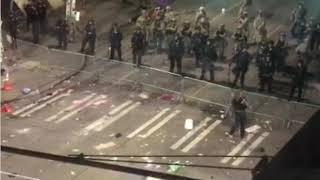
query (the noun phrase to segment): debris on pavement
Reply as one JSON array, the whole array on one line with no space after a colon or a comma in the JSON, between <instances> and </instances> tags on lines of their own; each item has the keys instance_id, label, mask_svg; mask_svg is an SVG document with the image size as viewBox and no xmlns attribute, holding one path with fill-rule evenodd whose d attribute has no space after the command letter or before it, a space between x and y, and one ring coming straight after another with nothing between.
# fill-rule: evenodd
<instances>
[{"instance_id":1,"label":"debris on pavement","mask_svg":"<svg viewBox=\"0 0 320 180\"><path fill-rule=\"evenodd\" d=\"M70 174L73 176L77 174L73 171L70 171Z\"/></svg>"},{"instance_id":2,"label":"debris on pavement","mask_svg":"<svg viewBox=\"0 0 320 180\"><path fill-rule=\"evenodd\" d=\"M145 92L143 92L138 95L138 96L143 99L149 99L149 95Z\"/></svg>"},{"instance_id":3,"label":"debris on pavement","mask_svg":"<svg viewBox=\"0 0 320 180\"><path fill-rule=\"evenodd\" d=\"M30 93L31 91L31 89L29 88L23 88L22 90L22 94L26 95Z\"/></svg>"},{"instance_id":4,"label":"debris on pavement","mask_svg":"<svg viewBox=\"0 0 320 180\"><path fill-rule=\"evenodd\" d=\"M254 125L252 126L247 128L244 130L248 133L256 133L262 128L258 125Z\"/></svg>"},{"instance_id":5,"label":"debris on pavement","mask_svg":"<svg viewBox=\"0 0 320 180\"><path fill-rule=\"evenodd\" d=\"M185 124L184 128L188 130L192 130L193 128L193 120L191 119L187 119L185 120Z\"/></svg>"},{"instance_id":6,"label":"debris on pavement","mask_svg":"<svg viewBox=\"0 0 320 180\"><path fill-rule=\"evenodd\" d=\"M174 102L178 99L176 96L177 95L169 94L164 94L160 96L160 99L165 101Z\"/></svg>"},{"instance_id":7,"label":"debris on pavement","mask_svg":"<svg viewBox=\"0 0 320 180\"><path fill-rule=\"evenodd\" d=\"M114 142L110 142L106 143L102 144L104 143L102 143L98 145L94 146L95 149L99 151L100 150L101 150L105 149L110 148L116 145Z\"/></svg>"},{"instance_id":8,"label":"debris on pavement","mask_svg":"<svg viewBox=\"0 0 320 180\"><path fill-rule=\"evenodd\" d=\"M183 166L180 164L180 161L176 161L176 162L173 163L175 164L169 165L169 168L168 172L171 173L176 173L180 170L181 170Z\"/></svg>"},{"instance_id":9,"label":"debris on pavement","mask_svg":"<svg viewBox=\"0 0 320 180\"><path fill-rule=\"evenodd\" d=\"M30 128L26 128L22 129L15 131L19 134L24 134L29 132L30 130Z\"/></svg>"}]
</instances>

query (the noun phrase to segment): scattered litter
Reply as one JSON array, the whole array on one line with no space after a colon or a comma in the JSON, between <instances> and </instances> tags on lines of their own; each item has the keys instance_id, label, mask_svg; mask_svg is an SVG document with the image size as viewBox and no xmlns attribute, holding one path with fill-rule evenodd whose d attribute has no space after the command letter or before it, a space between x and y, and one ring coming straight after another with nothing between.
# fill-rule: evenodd
<instances>
[{"instance_id":1,"label":"scattered litter","mask_svg":"<svg viewBox=\"0 0 320 180\"><path fill-rule=\"evenodd\" d=\"M116 157L112 158L112 160L117 161L118 159L119 158Z\"/></svg>"},{"instance_id":2,"label":"scattered litter","mask_svg":"<svg viewBox=\"0 0 320 180\"><path fill-rule=\"evenodd\" d=\"M73 176L77 174L73 171L70 171L70 174Z\"/></svg>"},{"instance_id":3,"label":"scattered litter","mask_svg":"<svg viewBox=\"0 0 320 180\"><path fill-rule=\"evenodd\" d=\"M257 125L253 125L253 126L246 128L245 132L246 131L248 133L256 133L260 130L258 129L261 129L261 127Z\"/></svg>"},{"instance_id":4,"label":"scattered litter","mask_svg":"<svg viewBox=\"0 0 320 180\"><path fill-rule=\"evenodd\" d=\"M160 98L161 100L173 102L174 101L177 99L175 95L171 94L163 94Z\"/></svg>"},{"instance_id":5,"label":"scattered litter","mask_svg":"<svg viewBox=\"0 0 320 180\"><path fill-rule=\"evenodd\" d=\"M189 130L193 129L193 120L191 119L186 119L185 122L185 129Z\"/></svg>"},{"instance_id":6,"label":"scattered litter","mask_svg":"<svg viewBox=\"0 0 320 180\"><path fill-rule=\"evenodd\" d=\"M118 138L122 137L122 134L120 133L116 133L114 137Z\"/></svg>"},{"instance_id":7,"label":"scattered litter","mask_svg":"<svg viewBox=\"0 0 320 180\"><path fill-rule=\"evenodd\" d=\"M148 99L149 97L149 95L147 93L143 92L144 93L140 93L138 96L143 99Z\"/></svg>"},{"instance_id":8,"label":"scattered litter","mask_svg":"<svg viewBox=\"0 0 320 180\"><path fill-rule=\"evenodd\" d=\"M225 111L222 110L219 111L222 115Z\"/></svg>"},{"instance_id":9,"label":"scattered litter","mask_svg":"<svg viewBox=\"0 0 320 180\"><path fill-rule=\"evenodd\" d=\"M173 163L175 164L169 165L169 169L168 172L171 173L175 173L179 171L182 167L182 165L180 165L180 161L176 161L176 162Z\"/></svg>"},{"instance_id":10,"label":"scattered litter","mask_svg":"<svg viewBox=\"0 0 320 180\"><path fill-rule=\"evenodd\" d=\"M100 144L94 147L95 149L99 151L100 150L110 148L116 145L114 142L107 142L109 143L101 144Z\"/></svg>"},{"instance_id":11,"label":"scattered litter","mask_svg":"<svg viewBox=\"0 0 320 180\"><path fill-rule=\"evenodd\" d=\"M13 138L16 136L14 134L10 134L10 137Z\"/></svg>"},{"instance_id":12,"label":"scattered litter","mask_svg":"<svg viewBox=\"0 0 320 180\"><path fill-rule=\"evenodd\" d=\"M29 132L30 130L30 128L26 128L18 130L17 129L17 133L20 134L24 134Z\"/></svg>"},{"instance_id":13,"label":"scattered litter","mask_svg":"<svg viewBox=\"0 0 320 180\"><path fill-rule=\"evenodd\" d=\"M29 88L23 88L22 90L22 94L26 95L30 93L31 91L31 89Z\"/></svg>"},{"instance_id":14,"label":"scattered litter","mask_svg":"<svg viewBox=\"0 0 320 180\"><path fill-rule=\"evenodd\" d=\"M199 153L198 156L203 156L203 154L201 153Z\"/></svg>"},{"instance_id":15,"label":"scattered litter","mask_svg":"<svg viewBox=\"0 0 320 180\"><path fill-rule=\"evenodd\" d=\"M36 95L40 94L40 93L39 89L37 89L29 93L29 95Z\"/></svg>"},{"instance_id":16,"label":"scattered litter","mask_svg":"<svg viewBox=\"0 0 320 180\"><path fill-rule=\"evenodd\" d=\"M233 140L229 140L230 143L235 144L237 143Z\"/></svg>"},{"instance_id":17,"label":"scattered litter","mask_svg":"<svg viewBox=\"0 0 320 180\"><path fill-rule=\"evenodd\" d=\"M77 121L78 121L81 119L79 118L74 119Z\"/></svg>"},{"instance_id":18,"label":"scattered litter","mask_svg":"<svg viewBox=\"0 0 320 180\"><path fill-rule=\"evenodd\" d=\"M73 149L72 152L79 152L81 150L77 149Z\"/></svg>"}]
</instances>

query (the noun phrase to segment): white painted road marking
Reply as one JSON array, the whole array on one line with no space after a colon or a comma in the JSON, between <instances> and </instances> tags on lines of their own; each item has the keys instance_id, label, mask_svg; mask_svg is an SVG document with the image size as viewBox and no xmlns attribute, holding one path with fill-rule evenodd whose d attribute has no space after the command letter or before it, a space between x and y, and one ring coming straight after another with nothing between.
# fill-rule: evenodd
<instances>
[{"instance_id":1,"label":"white painted road marking","mask_svg":"<svg viewBox=\"0 0 320 180\"><path fill-rule=\"evenodd\" d=\"M94 128L95 131L99 132L106 128L111 124L120 119L134 109L141 105L141 102L136 102L136 103L130 106L126 109L125 109L118 114L114 116L109 119L104 119L104 122L99 126Z\"/></svg>"},{"instance_id":2,"label":"white painted road marking","mask_svg":"<svg viewBox=\"0 0 320 180\"><path fill-rule=\"evenodd\" d=\"M164 109L160 112L145 123L133 132L128 135L127 138L132 138L138 134L147 127L156 121L167 112L171 109L170 108L166 108Z\"/></svg>"},{"instance_id":3,"label":"white painted road marking","mask_svg":"<svg viewBox=\"0 0 320 180\"><path fill-rule=\"evenodd\" d=\"M101 150L110 148L116 145L114 142L107 142L109 143L101 144L100 144L96 146L94 146L95 149L99 151Z\"/></svg>"},{"instance_id":4,"label":"white painted road marking","mask_svg":"<svg viewBox=\"0 0 320 180\"><path fill-rule=\"evenodd\" d=\"M233 149L232 150L229 154L226 155L230 156L233 156L237 154L254 136L254 134L250 134L243 140ZM224 158L220 161L220 162L224 164L229 162L231 159L231 157L226 157Z\"/></svg>"},{"instance_id":5,"label":"white painted road marking","mask_svg":"<svg viewBox=\"0 0 320 180\"><path fill-rule=\"evenodd\" d=\"M82 106L81 106L70 112L56 121L55 122L56 124L60 123L76 114L84 109L98 101L102 100L100 99L104 99L108 96L104 95L99 95L101 96L96 97L92 100L88 101L87 103Z\"/></svg>"},{"instance_id":6,"label":"white painted road marking","mask_svg":"<svg viewBox=\"0 0 320 180\"><path fill-rule=\"evenodd\" d=\"M254 149L257 148L264 139L269 136L270 133L269 132L265 132L257 138L241 155L242 156L249 156ZM237 158L232 164L232 166L238 166L247 158L241 157L239 158Z\"/></svg>"},{"instance_id":7,"label":"white painted road marking","mask_svg":"<svg viewBox=\"0 0 320 180\"><path fill-rule=\"evenodd\" d=\"M78 104L73 104L63 109L54 115L49 117L44 120L44 121L49 122L57 118L59 118L57 117L63 114L63 113L68 112L85 102L93 98L96 94L94 93L92 94L87 96L82 99L80 99Z\"/></svg>"},{"instance_id":8,"label":"white painted road marking","mask_svg":"<svg viewBox=\"0 0 320 180\"><path fill-rule=\"evenodd\" d=\"M182 149L182 152L187 152L197 144L214 129L222 122L221 120L217 120L206 129L197 137L195 139Z\"/></svg>"},{"instance_id":9,"label":"white painted road marking","mask_svg":"<svg viewBox=\"0 0 320 180\"><path fill-rule=\"evenodd\" d=\"M119 111L121 110L132 103L134 101L131 100L129 100L127 101L122 104L118 106L110 112L109 113L110 117L111 116L115 114Z\"/></svg>"},{"instance_id":10,"label":"white painted road marking","mask_svg":"<svg viewBox=\"0 0 320 180\"><path fill-rule=\"evenodd\" d=\"M41 179L26 176L17 174L16 173L12 173L1 171L0 172L2 174L6 174L4 175L12 176L23 179L30 180L39 180Z\"/></svg>"},{"instance_id":11,"label":"white painted road marking","mask_svg":"<svg viewBox=\"0 0 320 180\"><path fill-rule=\"evenodd\" d=\"M147 133L143 135L141 135L142 138L146 138L152 134L168 122L178 114L182 111L179 110L177 110L173 112L166 117L156 125L147 131Z\"/></svg>"},{"instance_id":12,"label":"white painted road marking","mask_svg":"<svg viewBox=\"0 0 320 180\"><path fill-rule=\"evenodd\" d=\"M170 148L174 150L181 146L181 145L191 137L202 128L206 126L209 121L213 119L209 117L206 117L208 118L204 118L206 119L200 123L197 127L190 131L184 136L180 139L174 144L170 147Z\"/></svg>"},{"instance_id":13,"label":"white painted road marking","mask_svg":"<svg viewBox=\"0 0 320 180\"><path fill-rule=\"evenodd\" d=\"M37 106L34 108L20 115L21 117L25 117L28 116L37 111L40 110L50 104L54 103L55 101L59 101L58 100L67 96L70 96L72 91L74 90L71 89L69 90L67 91L69 92L64 93L54 97L55 98L53 98L38 106Z\"/></svg>"},{"instance_id":14,"label":"white painted road marking","mask_svg":"<svg viewBox=\"0 0 320 180\"><path fill-rule=\"evenodd\" d=\"M17 115L27 110L32 108L42 102L47 100L56 95L65 89L59 89L55 91L50 95L45 96L39 99L34 103L32 103L12 113L12 115L16 116Z\"/></svg>"}]
</instances>

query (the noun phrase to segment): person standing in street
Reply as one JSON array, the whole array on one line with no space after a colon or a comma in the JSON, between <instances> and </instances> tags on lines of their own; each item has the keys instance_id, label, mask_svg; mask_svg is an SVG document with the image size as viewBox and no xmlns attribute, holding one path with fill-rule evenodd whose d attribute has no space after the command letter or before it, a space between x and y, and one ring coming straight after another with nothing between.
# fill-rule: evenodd
<instances>
[{"instance_id":1,"label":"person standing in street","mask_svg":"<svg viewBox=\"0 0 320 180\"><path fill-rule=\"evenodd\" d=\"M234 72L235 77L233 82L232 87L235 87L240 77L240 82L241 88L244 88L245 76L248 70L250 62L252 58L248 51L246 46L243 50L236 53L235 54L232 59L232 60L235 64L234 68L232 70L233 74Z\"/></svg>"},{"instance_id":2,"label":"person standing in street","mask_svg":"<svg viewBox=\"0 0 320 180\"><path fill-rule=\"evenodd\" d=\"M233 111L234 121L229 132L224 133L231 138L233 137L233 135L238 128L240 128L240 136L242 140L245 136L245 125L247 121L246 109L248 108L247 100L246 99L243 92L241 92L234 95L231 102L231 108Z\"/></svg>"},{"instance_id":3,"label":"person standing in street","mask_svg":"<svg viewBox=\"0 0 320 180\"><path fill-rule=\"evenodd\" d=\"M68 45L68 36L70 29L68 24L66 20L59 20L56 26L56 30L58 42L58 46L57 47L61 49L66 50Z\"/></svg>"},{"instance_id":4,"label":"person standing in street","mask_svg":"<svg viewBox=\"0 0 320 180\"><path fill-rule=\"evenodd\" d=\"M89 54L93 55L95 51L96 34L96 29L94 20L89 20L85 28L85 33L82 41L81 48L80 52L84 52L86 47L86 44L89 43Z\"/></svg>"},{"instance_id":5,"label":"person standing in street","mask_svg":"<svg viewBox=\"0 0 320 180\"><path fill-rule=\"evenodd\" d=\"M8 31L12 41L11 43L11 47L12 49L16 49L17 47L17 39L16 41L18 30L18 25L17 18L14 12L12 10L9 15L9 17L7 21L7 25Z\"/></svg>"},{"instance_id":6,"label":"person standing in street","mask_svg":"<svg viewBox=\"0 0 320 180\"><path fill-rule=\"evenodd\" d=\"M122 59L121 42L123 38L122 32L121 32L117 23L114 23L112 26L111 30L109 34L110 52L110 59L114 59L114 51L117 51L119 61L122 61Z\"/></svg>"},{"instance_id":7,"label":"person standing in street","mask_svg":"<svg viewBox=\"0 0 320 180\"><path fill-rule=\"evenodd\" d=\"M196 26L198 27L195 27L195 31L192 35L191 41L192 47L194 53L195 59L195 65L196 67L200 67L200 63L202 47L206 42L203 37L202 33L200 31L200 27Z\"/></svg>"},{"instance_id":8,"label":"person standing in street","mask_svg":"<svg viewBox=\"0 0 320 180\"><path fill-rule=\"evenodd\" d=\"M259 91L262 92L264 91L265 87L266 84L268 88L268 92L271 93L272 91L272 85L274 70L274 65L271 59L271 54L270 53L266 54L262 59L258 67L259 85L260 83Z\"/></svg>"},{"instance_id":9,"label":"person standing in street","mask_svg":"<svg viewBox=\"0 0 320 180\"><path fill-rule=\"evenodd\" d=\"M142 31L141 27L137 25L136 30L133 34L131 39L131 43L133 58L133 64L135 64L139 68L142 63L142 57L144 53L146 45L146 42L145 35Z\"/></svg>"},{"instance_id":10,"label":"person standing in street","mask_svg":"<svg viewBox=\"0 0 320 180\"><path fill-rule=\"evenodd\" d=\"M201 73L200 80L204 80L205 78L206 71L209 70L210 76L210 82L214 82L214 63L217 59L218 58L216 50L212 41L213 40L208 39L207 42L202 51L202 68Z\"/></svg>"},{"instance_id":11,"label":"person standing in street","mask_svg":"<svg viewBox=\"0 0 320 180\"><path fill-rule=\"evenodd\" d=\"M297 64L294 70L293 75L291 89L289 99L290 100L292 99L295 93L296 89L298 89L298 101L301 101L302 99L302 94L305 82L306 74L306 68L302 59L298 59Z\"/></svg>"},{"instance_id":12,"label":"person standing in street","mask_svg":"<svg viewBox=\"0 0 320 180\"><path fill-rule=\"evenodd\" d=\"M36 8L38 12L39 18L40 32L43 34L45 34L47 30L47 10L49 5L48 5L47 1L43 0L37 0L35 4Z\"/></svg>"},{"instance_id":13,"label":"person standing in street","mask_svg":"<svg viewBox=\"0 0 320 180\"><path fill-rule=\"evenodd\" d=\"M184 53L184 44L181 36L177 33L176 34L173 41L171 41L171 43L169 45L168 57L170 61L170 72L174 72L175 65L177 65L177 73L181 75L182 73L182 60Z\"/></svg>"}]
</instances>

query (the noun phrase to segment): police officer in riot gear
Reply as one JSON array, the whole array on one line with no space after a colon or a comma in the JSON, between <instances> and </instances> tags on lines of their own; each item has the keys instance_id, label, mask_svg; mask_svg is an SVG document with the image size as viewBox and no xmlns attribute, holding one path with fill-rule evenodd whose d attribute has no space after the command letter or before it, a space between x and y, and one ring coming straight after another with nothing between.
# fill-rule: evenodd
<instances>
[{"instance_id":1,"label":"police officer in riot gear","mask_svg":"<svg viewBox=\"0 0 320 180\"><path fill-rule=\"evenodd\" d=\"M271 54L269 53L264 56L258 67L259 72L258 72L260 88L259 89L260 92L262 92L265 90L265 86L266 84L268 88L268 92L271 93L272 91L272 85L274 70L274 65L271 59Z\"/></svg>"},{"instance_id":2,"label":"police officer in riot gear","mask_svg":"<svg viewBox=\"0 0 320 180\"><path fill-rule=\"evenodd\" d=\"M146 45L146 42L145 35L142 31L141 27L137 26L136 29L136 30L133 34L131 39L131 43L133 58L133 64L135 64L139 68L142 63L142 57L144 53Z\"/></svg>"},{"instance_id":3,"label":"police officer in riot gear","mask_svg":"<svg viewBox=\"0 0 320 180\"><path fill-rule=\"evenodd\" d=\"M310 34L309 49L311 52L319 50L320 42L320 23L317 23L313 29L311 30Z\"/></svg>"},{"instance_id":4,"label":"police officer in riot gear","mask_svg":"<svg viewBox=\"0 0 320 180\"><path fill-rule=\"evenodd\" d=\"M123 38L122 32L121 32L119 27L117 23L114 23L112 26L111 31L109 33L110 52L110 59L114 59L114 52L116 51L118 55L119 60L122 61L121 43L121 42Z\"/></svg>"},{"instance_id":5,"label":"police officer in riot gear","mask_svg":"<svg viewBox=\"0 0 320 180\"><path fill-rule=\"evenodd\" d=\"M292 99L295 93L296 89L298 89L298 101L301 101L302 99L302 92L304 87L306 75L306 68L302 59L299 59L293 73L292 83L291 88L289 99Z\"/></svg>"},{"instance_id":6,"label":"police officer in riot gear","mask_svg":"<svg viewBox=\"0 0 320 180\"><path fill-rule=\"evenodd\" d=\"M185 21L183 24L181 32L181 34L183 38L184 43L186 51L186 54L187 52L190 56L192 48L191 43L192 34L191 25L189 21Z\"/></svg>"},{"instance_id":7,"label":"police officer in riot gear","mask_svg":"<svg viewBox=\"0 0 320 180\"><path fill-rule=\"evenodd\" d=\"M244 49L238 52L233 56L232 60L235 64L234 68L232 70L233 74L234 72L235 77L233 82L232 87L235 87L240 77L240 82L241 88L244 88L245 76L247 72L249 67L250 61L252 58L248 51L246 46Z\"/></svg>"},{"instance_id":8,"label":"police officer in riot gear","mask_svg":"<svg viewBox=\"0 0 320 180\"><path fill-rule=\"evenodd\" d=\"M193 50L195 57L195 63L196 67L200 67L200 61L201 53L203 45L204 44L207 42L203 40L206 38L204 38L202 33L200 31L200 27L197 26L195 29L195 32L193 33L191 41Z\"/></svg>"},{"instance_id":9,"label":"police officer in riot gear","mask_svg":"<svg viewBox=\"0 0 320 180\"><path fill-rule=\"evenodd\" d=\"M282 72L284 67L286 63L286 58L288 55L288 45L286 41L286 37L285 34L281 34L279 38L276 43L275 48L275 55L276 53L275 62L275 68L277 72Z\"/></svg>"},{"instance_id":10,"label":"police officer in riot gear","mask_svg":"<svg viewBox=\"0 0 320 180\"><path fill-rule=\"evenodd\" d=\"M170 72L174 72L175 65L177 65L177 72L178 74L182 74L182 60L184 53L185 50L183 41L181 36L177 33L176 32L174 39L169 45L168 57L170 61Z\"/></svg>"},{"instance_id":11,"label":"police officer in riot gear","mask_svg":"<svg viewBox=\"0 0 320 180\"><path fill-rule=\"evenodd\" d=\"M202 62L202 66L200 80L204 80L205 78L206 71L209 70L210 76L210 82L213 82L214 80L214 63L217 59L218 56L217 55L216 50L214 46L213 40L209 39L208 39L206 44L203 48L202 51L201 55L202 54L201 58Z\"/></svg>"},{"instance_id":12,"label":"police officer in riot gear","mask_svg":"<svg viewBox=\"0 0 320 180\"><path fill-rule=\"evenodd\" d=\"M38 13L39 17L40 29L41 33L46 33L47 25L47 13L48 5L47 1L43 0L37 0L36 5L35 3Z\"/></svg>"},{"instance_id":13,"label":"police officer in riot gear","mask_svg":"<svg viewBox=\"0 0 320 180\"><path fill-rule=\"evenodd\" d=\"M245 47L247 47L247 36L245 35L240 27L238 27L236 31L233 35L232 37L234 41L235 45L234 49L238 49L242 50Z\"/></svg>"},{"instance_id":14,"label":"police officer in riot gear","mask_svg":"<svg viewBox=\"0 0 320 180\"><path fill-rule=\"evenodd\" d=\"M89 43L89 53L93 55L95 51L96 34L96 29L94 20L89 20L85 28L85 33L82 41L81 48L80 52L84 52L85 48L86 48L86 44Z\"/></svg>"},{"instance_id":15,"label":"police officer in riot gear","mask_svg":"<svg viewBox=\"0 0 320 180\"><path fill-rule=\"evenodd\" d=\"M221 60L225 59L224 58L224 52L227 45L226 35L226 31L225 26L226 25L222 24L218 27L220 28L216 31L215 38L216 45L218 58Z\"/></svg>"},{"instance_id":16,"label":"police officer in riot gear","mask_svg":"<svg viewBox=\"0 0 320 180\"><path fill-rule=\"evenodd\" d=\"M16 41L18 30L18 23L17 18L13 11L11 12L10 12L7 22L7 28L9 33L11 37L12 42L11 47L14 49L18 48L17 47L17 41Z\"/></svg>"},{"instance_id":17,"label":"police officer in riot gear","mask_svg":"<svg viewBox=\"0 0 320 180\"><path fill-rule=\"evenodd\" d=\"M56 30L58 42L58 48L61 48L65 50L67 49L68 41L68 36L70 29L68 24L66 20L59 20L56 26Z\"/></svg>"}]
</instances>

